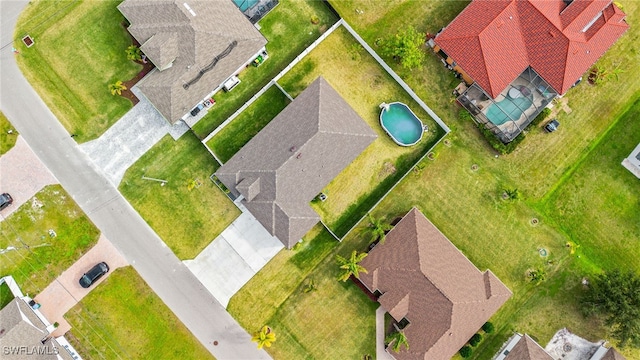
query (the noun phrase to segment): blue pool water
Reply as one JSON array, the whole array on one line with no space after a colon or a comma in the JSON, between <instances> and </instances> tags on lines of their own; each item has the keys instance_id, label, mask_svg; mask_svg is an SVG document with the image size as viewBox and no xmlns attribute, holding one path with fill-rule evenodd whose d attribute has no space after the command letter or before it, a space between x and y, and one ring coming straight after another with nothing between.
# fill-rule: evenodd
<instances>
[{"instance_id":1,"label":"blue pool water","mask_svg":"<svg viewBox=\"0 0 640 360\"><path fill-rule=\"evenodd\" d=\"M257 4L260 1L258 0L233 0L237 7L243 12Z\"/></svg>"},{"instance_id":2,"label":"blue pool water","mask_svg":"<svg viewBox=\"0 0 640 360\"><path fill-rule=\"evenodd\" d=\"M422 123L406 104L395 102L383 107L380 116L380 121L383 128L392 139L398 144L404 146L410 146L415 144L421 139L424 129Z\"/></svg>"},{"instance_id":3,"label":"blue pool water","mask_svg":"<svg viewBox=\"0 0 640 360\"><path fill-rule=\"evenodd\" d=\"M487 109L486 116L494 125L501 125L512 120L514 121L519 119L524 110L528 109L533 103L531 97L521 97L516 99L506 98L499 102L494 103Z\"/></svg>"}]
</instances>

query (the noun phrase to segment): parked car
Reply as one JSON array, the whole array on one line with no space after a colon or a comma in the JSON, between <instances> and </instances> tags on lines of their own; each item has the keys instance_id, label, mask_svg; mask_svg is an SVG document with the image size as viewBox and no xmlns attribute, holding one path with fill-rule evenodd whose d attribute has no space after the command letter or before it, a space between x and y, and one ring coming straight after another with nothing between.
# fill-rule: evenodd
<instances>
[{"instance_id":1,"label":"parked car","mask_svg":"<svg viewBox=\"0 0 640 360\"><path fill-rule=\"evenodd\" d=\"M202 104L198 104L196 107L191 110L190 114L195 117L204 107L204 105Z\"/></svg>"},{"instance_id":2,"label":"parked car","mask_svg":"<svg viewBox=\"0 0 640 360\"><path fill-rule=\"evenodd\" d=\"M4 209L13 203L13 200L9 193L2 193L0 196L0 210L2 210Z\"/></svg>"},{"instance_id":3,"label":"parked car","mask_svg":"<svg viewBox=\"0 0 640 360\"><path fill-rule=\"evenodd\" d=\"M548 132L550 133L556 131L560 124L559 123L557 120L558 119L554 119L552 120L544 126L544 129Z\"/></svg>"},{"instance_id":4,"label":"parked car","mask_svg":"<svg viewBox=\"0 0 640 360\"><path fill-rule=\"evenodd\" d=\"M80 285L84 288L88 288L89 287L109 271L109 266L105 262L101 262L97 264L84 274L82 276L79 281Z\"/></svg>"}]
</instances>

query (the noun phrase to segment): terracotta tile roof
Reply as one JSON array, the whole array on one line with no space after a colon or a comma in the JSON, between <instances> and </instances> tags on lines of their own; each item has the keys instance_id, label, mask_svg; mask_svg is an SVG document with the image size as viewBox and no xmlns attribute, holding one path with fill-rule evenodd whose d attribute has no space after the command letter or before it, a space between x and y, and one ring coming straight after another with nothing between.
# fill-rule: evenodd
<instances>
[{"instance_id":1,"label":"terracotta tile roof","mask_svg":"<svg viewBox=\"0 0 640 360\"><path fill-rule=\"evenodd\" d=\"M368 125L331 86L327 81L319 77L226 163L216 171L215 175L236 197L242 193L244 205L268 231L290 248L321 219L308 203L334 178L378 137Z\"/></svg>"},{"instance_id":2,"label":"terracotta tile roof","mask_svg":"<svg viewBox=\"0 0 640 360\"><path fill-rule=\"evenodd\" d=\"M529 337L526 333L511 350L504 360L554 360L538 343Z\"/></svg>"},{"instance_id":3,"label":"terracotta tile roof","mask_svg":"<svg viewBox=\"0 0 640 360\"><path fill-rule=\"evenodd\" d=\"M142 92L169 122L174 123L190 111L199 102L248 62L266 45L267 41L232 1L174 0L124 0L117 8L131 24L128 29L132 36L141 44L141 48L158 69L149 74L136 85ZM191 81L234 41L238 44L209 71L204 74L202 78L185 89L183 85Z\"/></svg>"},{"instance_id":4,"label":"terracotta tile roof","mask_svg":"<svg viewBox=\"0 0 640 360\"><path fill-rule=\"evenodd\" d=\"M495 98L529 65L560 94L564 94L628 28L624 13L609 0L575 0L568 6L561 0L473 0L435 39L435 43L490 95Z\"/></svg>"},{"instance_id":5,"label":"terracotta tile roof","mask_svg":"<svg viewBox=\"0 0 640 360\"><path fill-rule=\"evenodd\" d=\"M450 359L511 296L510 290L490 271L481 272L415 207L388 233L385 244L376 246L361 263L370 273L361 275L360 280L373 292L377 290L384 294L378 299L383 308L399 321L405 318L411 323L405 329L410 349L391 354L398 359L417 359L440 360Z\"/></svg>"}]
</instances>

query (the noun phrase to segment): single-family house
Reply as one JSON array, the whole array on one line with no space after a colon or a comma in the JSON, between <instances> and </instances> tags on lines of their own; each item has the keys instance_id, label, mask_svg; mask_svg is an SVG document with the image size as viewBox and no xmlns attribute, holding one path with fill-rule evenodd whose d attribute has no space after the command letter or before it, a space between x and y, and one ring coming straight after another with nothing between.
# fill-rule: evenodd
<instances>
[{"instance_id":1,"label":"single-family house","mask_svg":"<svg viewBox=\"0 0 640 360\"><path fill-rule=\"evenodd\" d=\"M387 235L384 243L376 245L360 263L369 272L360 274L360 281L403 329L410 348L390 353L395 359L447 360L454 356L483 325L513 294L490 270L482 272L472 263L417 209L413 209L403 217Z\"/></svg>"},{"instance_id":2,"label":"single-family house","mask_svg":"<svg viewBox=\"0 0 640 360\"><path fill-rule=\"evenodd\" d=\"M558 331L544 349L537 342L527 334L515 333L503 346L499 352L494 356L494 360L553 360L557 359L570 360L626 360L614 347L608 348L604 346L605 342L592 343L570 332L566 328Z\"/></svg>"},{"instance_id":3,"label":"single-family house","mask_svg":"<svg viewBox=\"0 0 640 360\"><path fill-rule=\"evenodd\" d=\"M369 126L330 85L324 78L320 77L307 87L304 91L227 162L216 171L215 175L235 197L242 195L242 203L269 232L290 248L297 242L321 219L309 204L322 190L334 178L378 137Z\"/></svg>"},{"instance_id":4,"label":"single-family house","mask_svg":"<svg viewBox=\"0 0 640 360\"><path fill-rule=\"evenodd\" d=\"M248 64L264 53L267 41L262 35L231 0L217 1L193 0L125 0L117 7L130 24L127 31L141 44L140 49L155 66L154 70L138 82L137 86L142 93L164 117L168 121L172 124L182 119L187 119L194 108L209 98Z\"/></svg>"},{"instance_id":5,"label":"single-family house","mask_svg":"<svg viewBox=\"0 0 640 360\"><path fill-rule=\"evenodd\" d=\"M556 96L565 94L600 57L605 53L628 28L624 13L610 0L473 0L452 22L428 42L442 56L444 64L458 74L469 86L459 95L458 100L473 116L506 143L512 141Z\"/></svg>"}]
</instances>

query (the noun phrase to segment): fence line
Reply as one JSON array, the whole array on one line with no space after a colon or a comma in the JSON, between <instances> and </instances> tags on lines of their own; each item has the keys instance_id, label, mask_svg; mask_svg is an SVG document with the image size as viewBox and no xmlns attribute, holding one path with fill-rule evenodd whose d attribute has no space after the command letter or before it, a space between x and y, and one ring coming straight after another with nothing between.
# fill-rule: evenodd
<instances>
[{"instance_id":1,"label":"fence line","mask_svg":"<svg viewBox=\"0 0 640 360\"><path fill-rule=\"evenodd\" d=\"M347 22L341 19L341 22L350 33L367 51L391 76L434 120L445 130L445 133L449 133L451 130L422 100L411 88L411 87L402 80L384 61L360 36Z\"/></svg>"},{"instance_id":2,"label":"fence line","mask_svg":"<svg viewBox=\"0 0 640 360\"><path fill-rule=\"evenodd\" d=\"M295 100L290 96L288 92L287 92L282 88L278 82L274 82L274 85L291 101Z\"/></svg>"},{"instance_id":3,"label":"fence line","mask_svg":"<svg viewBox=\"0 0 640 360\"><path fill-rule=\"evenodd\" d=\"M209 134L202 142L213 155L213 153L206 144L211 138L217 134L249 106L254 102L276 82L282 77L294 66L298 63L320 43L338 27L342 24L342 19L337 22L310 45L302 52L279 73L266 85L261 89L230 116L220 125Z\"/></svg>"}]
</instances>

